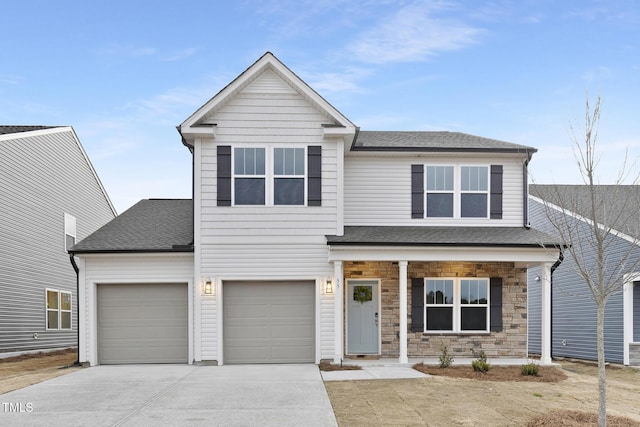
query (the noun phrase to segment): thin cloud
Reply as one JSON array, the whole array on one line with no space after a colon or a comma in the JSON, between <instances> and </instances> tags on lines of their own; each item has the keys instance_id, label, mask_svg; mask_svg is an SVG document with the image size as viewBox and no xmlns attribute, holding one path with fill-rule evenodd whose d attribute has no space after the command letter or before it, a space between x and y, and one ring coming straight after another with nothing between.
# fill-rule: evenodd
<instances>
[{"instance_id":1,"label":"thin cloud","mask_svg":"<svg viewBox=\"0 0 640 427\"><path fill-rule=\"evenodd\" d=\"M162 56L160 60L164 62L170 62L179 61L190 57L194 55L199 51L195 48L187 48L178 51L172 52L163 57Z\"/></svg>"},{"instance_id":2,"label":"thin cloud","mask_svg":"<svg viewBox=\"0 0 640 427\"><path fill-rule=\"evenodd\" d=\"M349 46L348 50L363 62L378 64L397 62L423 61L436 54L442 52L458 50L477 43L485 31L454 19L434 16L440 11L449 7L443 4L418 3L410 5L401 9L394 15L385 19L376 27L369 31L362 33L355 42Z\"/></svg>"}]
</instances>

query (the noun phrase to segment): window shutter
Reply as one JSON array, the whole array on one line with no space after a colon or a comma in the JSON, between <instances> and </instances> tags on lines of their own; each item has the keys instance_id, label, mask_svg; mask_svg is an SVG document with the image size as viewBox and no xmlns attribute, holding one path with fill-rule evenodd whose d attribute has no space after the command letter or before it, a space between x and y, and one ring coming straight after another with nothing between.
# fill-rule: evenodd
<instances>
[{"instance_id":1,"label":"window shutter","mask_svg":"<svg viewBox=\"0 0 640 427\"><path fill-rule=\"evenodd\" d=\"M490 180L490 219L502 219L503 189L503 165L491 165Z\"/></svg>"},{"instance_id":2,"label":"window shutter","mask_svg":"<svg viewBox=\"0 0 640 427\"><path fill-rule=\"evenodd\" d=\"M321 185L321 146L309 146L307 151L308 171L308 181L307 204L309 206L321 206L321 194L322 190Z\"/></svg>"},{"instance_id":3,"label":"window shutter","mask_svg":"<svg viewBox=\"0 0 640 427\"><path fill-rule=\"evenodd\" d=\"M502 331L503 327L502 316L502 278L490 278L490 330L498 332Z\"/></svg>"},{"instance_id":4,"label":"window shutter","mask_svg":"<svg viewBox=\"0 0 640 427\"><path fill-rule=\"evenodd\" d=\"M231 146L217 146L217 206L231 206L232 171L231 150Z\"/></svg>"},{"instance_id":5,"label":"window shutter","mask_svg":"<svg viewBox=\"0 0 640 427\"><path fill-rule=\"evenodd\" d=\"M424 332L424 279L420 278L411 278L411 320L412 318L411 329L412 332Z\"/></svg>"},{"instance_id":6,"label":"window shutter","mask_svg":"<svg viewBox=\"0 0 640 427\"><path fill-rule=\"evenodd\" d=\"M424 218L424 165L411 165L411 207L412 211L411 218Z\"/></svg>"}]
</instances>

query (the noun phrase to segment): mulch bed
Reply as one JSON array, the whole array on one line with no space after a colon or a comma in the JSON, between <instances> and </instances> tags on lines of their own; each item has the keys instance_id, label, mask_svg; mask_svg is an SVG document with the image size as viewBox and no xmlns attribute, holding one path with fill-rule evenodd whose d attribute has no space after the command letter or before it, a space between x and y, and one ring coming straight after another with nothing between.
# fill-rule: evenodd
<instances>
[{"instance_id":1,"label":"mulch bed","mask_svg":"<svg viewBox=\"0 0 640 427\"><path fill-rule=\"evenodd\" d=\"M361 366L351 365L338 365L325 361L321 361L319 365L319 369L322 371L333 371L354 370L361 370Z\"/></svg>"},{"instance_id":2,"label":"mulch bed","mask_svg":"<svg viewBox=\"0 0 640 427\"><path fill-rule=\"evenodd\" d=\"M20 355L4 358L0 358L0 363L6 363L17 362L25 360L35 359L53 356L57 356L69 354L77 354L77 348L68 348L66 349L58 350L45 352L45 351L34 353L28 353Z\"/></svg>"},{"instance_id":3,"label":"mulch bed","mask_svg":"<svg viewBox=\"0 0 640 427\"><path fill-rule=\"evenodd\" d=\"M562 411L554 411L543 415L537 416L530 420L527 425L529 427L563 427L594 426L598 426L598 415L595 413L589 413L577 411L566 410ZM607 425L611 427L639 427L640 423L628 418L607 415Z\"/></svg>"},{"instance_id":4,"label":"mulch bed","mask_svg":"<svg viewBox=\"0 0 640 427\"><path fill-rule=\"evenodd\" d=\"M567 379L567 375L562 370L555 367L545 366L539 366L538 376L528 375L522 375L521 366L492 366L490 370L485 373L474 371L471 366L452 366L445 368L441 368L438 366L426 365L421 363L413 366L413 368L423 373L435 376L441 376L490 381L515 381L538 382L559 382Z\"/></svg>"}]
</instances>

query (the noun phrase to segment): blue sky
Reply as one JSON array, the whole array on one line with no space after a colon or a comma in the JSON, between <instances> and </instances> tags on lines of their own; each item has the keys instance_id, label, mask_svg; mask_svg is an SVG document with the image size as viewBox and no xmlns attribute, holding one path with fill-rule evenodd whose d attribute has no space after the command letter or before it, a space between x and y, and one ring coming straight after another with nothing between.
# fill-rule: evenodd
<instances>
[{"instance_id":1,"label":"blue sky","mask_svg":"<svg viewBox=\"0 0 640 427\"><path fill-rule=\"evenodd\" d=\"M614 183L627 148L630 160L640 156L640 5L636 0L496 1L274 0L221 2L207 1L34 1L4 3L0 20L0 124L73 125L119 213L144 197L187 198L191 196L191 157L174 128L268 50L274 54L360 128L367 130L441 130L458 131L538 147L530 168L537 183L581 183L571 149L569 124L573 123L579 129L584 120L586 94L602 97L599 183Z\"/></svg>"}]
</instances>

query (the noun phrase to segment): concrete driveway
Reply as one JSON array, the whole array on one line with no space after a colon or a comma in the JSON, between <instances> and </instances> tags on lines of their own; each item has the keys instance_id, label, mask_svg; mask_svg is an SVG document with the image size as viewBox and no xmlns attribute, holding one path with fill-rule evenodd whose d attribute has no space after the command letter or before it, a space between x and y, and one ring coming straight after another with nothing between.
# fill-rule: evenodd
<instances>
[{"instance_id":1,"label":"concrete driveway","mask_svg":"<svg viewBox=\"0 0 640 427\"><path fill-rule=\"evenodd\" d=\"M317 366L310 365L232 365L226 366L151 365L101 366L88 368L16 391L0 395L0 426L185 426L189 425L224 426L337 426L336 420Z\"/></svg>"}]
</instances>

